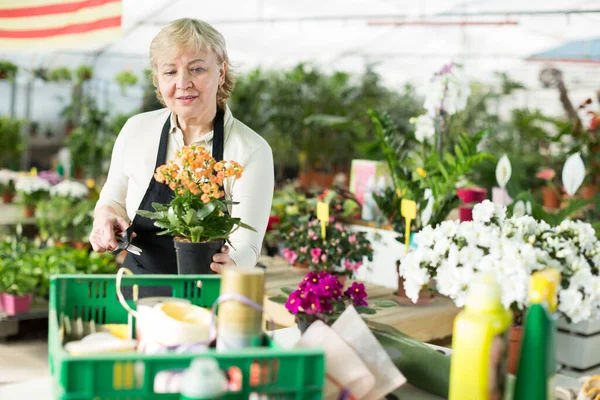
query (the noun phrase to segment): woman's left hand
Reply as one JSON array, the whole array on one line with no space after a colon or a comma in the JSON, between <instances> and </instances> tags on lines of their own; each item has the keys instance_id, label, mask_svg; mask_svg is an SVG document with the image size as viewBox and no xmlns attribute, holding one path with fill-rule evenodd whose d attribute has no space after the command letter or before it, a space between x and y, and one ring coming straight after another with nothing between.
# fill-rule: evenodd
<instances>
[{"instance_id":1,"label":"woman's left hand","mask_svg":"<svg viewBox=\"0 0 600 400\"><path fill-rule=\"evenodd\" d=\"M235 262L229 255L230 250L227 244L221 247L221 251L213 256L213 261L210 266L211 270L219 274L226 268L237 266Z\"/></svg>"}]
</instances>

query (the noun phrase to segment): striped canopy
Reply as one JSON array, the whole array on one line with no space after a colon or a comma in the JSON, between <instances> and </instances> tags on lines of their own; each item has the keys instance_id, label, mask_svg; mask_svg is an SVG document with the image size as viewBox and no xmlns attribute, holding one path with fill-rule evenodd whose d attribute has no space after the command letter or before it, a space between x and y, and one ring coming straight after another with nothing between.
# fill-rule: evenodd
<instances>
[{"instance_id":1,"label":"striped canopy","mask_svg":"<svg viewBox=\"0 0 600 400\"><path fill-rule=\"evenodd\" d=\"M50 47L55 49L62 48L84 47L91 44L105 43L113 41L119 38L121 34L121 17L122 13L121 0L1 0L0 5L0 49L38 50Z\"/></svg>"}]
</instances>

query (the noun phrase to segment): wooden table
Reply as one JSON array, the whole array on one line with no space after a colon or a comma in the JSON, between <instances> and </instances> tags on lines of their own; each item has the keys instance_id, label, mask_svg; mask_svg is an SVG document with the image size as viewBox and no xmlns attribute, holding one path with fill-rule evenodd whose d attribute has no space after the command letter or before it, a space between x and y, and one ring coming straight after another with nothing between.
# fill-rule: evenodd
<instances>
[{"instance_id":1,"label":"wooden table","mask_svg":"<svg viewBox=\"0 0 600 400\"><path fill-rule=\"evenodd\" d=\"M379 309L375 315L366 315L365 318L381 323L389 325L423 342L430 342L446 338L452 335L453 322L459 310L450 299L443 297L437 297L434 302L428 305L401 305ZM271 296L282 294L280 290L283 287L295 288L304 276L304 272L294 269L283 259L279 257L262 257L260 262L266 265L265 316L272 318L278 327L289 327L295 325L294 316L285 309L284 305L267 300ZM392 293L396 290L373 284L366 284L366 290L369 296L367 300L395 300L399 299Z\"/></svg>"},{"instance_id":2,"label":"wooden table","mask_svg":"<svg viewBox=\"0 0 600 400\"><path fill-rule=\"evenodd\" d=\"M24 213L23 206L15 204L4 204L0 202L0 225L5 225L26 224L30 224L34 223L34 218L25 218Z\"/></svg>"}]
</instances>

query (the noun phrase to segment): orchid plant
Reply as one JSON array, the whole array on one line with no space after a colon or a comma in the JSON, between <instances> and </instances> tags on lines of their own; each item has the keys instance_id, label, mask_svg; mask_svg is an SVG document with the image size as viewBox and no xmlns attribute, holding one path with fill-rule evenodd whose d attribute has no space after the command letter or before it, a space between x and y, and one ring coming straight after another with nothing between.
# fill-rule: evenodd
<instances>
[{"instance_id":1,"label":"orchid plant","mask_svg":"<svg viewBox=\"0 0 600 400\"><path fill-rule=\"evenodd\" d=\"M431 80L423 107L425 112L411 121L415 126L414 135L400 135L389 117L370 111L375 133L389 167L395 188L386 190L383 195L374 195L378 206L394 226L399 235L399 241L405 242L405 223L399 215L401 199L413 200L416 204L418 213L413 222L413 231L418 231L425 226L438 224L446 219L450 212L458 206L459 202L456 192L464 182L467 176L479 163L492 158L490 154L478 151L478 145L488 131L483 130L474 134L462 133L450 137L449 128L452 117L465 109L470 92L468 81L464 78L461 67L453 63L444 66L440 71L436 72Z\"/></svg>"}]
</instances>

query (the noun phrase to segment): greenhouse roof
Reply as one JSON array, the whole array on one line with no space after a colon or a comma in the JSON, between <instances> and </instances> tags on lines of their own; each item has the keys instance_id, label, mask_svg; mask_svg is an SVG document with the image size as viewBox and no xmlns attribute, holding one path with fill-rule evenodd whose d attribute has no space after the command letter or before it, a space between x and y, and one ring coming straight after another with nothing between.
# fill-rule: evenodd
<instances>
[{"instance_id":1,"label":"greenhouse roof","mask_svg":"<svg viewBox=\"0 0 600 400\"><path fill-rule=\"evenodd\" d=\"M463 64L471 78L483 80L490 79L494 71L507 71L513 77L527 83L536 82L542 64L528 60L533 55L548 59L564 71L566 79L573 75L575 84L591 86L598 84L598 65L562 63L563 59L577 53L598 59L598 42L600 35L600 0L474 0L423 0L312 0L292 1L270 0L223 0L216 2L188 0L122 0L123 32L119 40L111 43L91 45L85 48L65 49L49 48L42 52L1 50L0 58L7 57L26 67L90 64L95 65L98 77L110 79L122 69L140 70L148 65L148 48L153 36L168 22L181 17L201 18L214 25L226 38L230 59L237 70L243 72L257 67L272 68L288 67L301 62L313 63L327 70L339 69L354 72L364 71L365 65L372 65L389 82L396 84L410 82L418 86L445 62L454 61ZM562 45L568 56L556 57ZM594 44L594 55L586 50L589 43Z\"/></svg>"}]
</instances>

